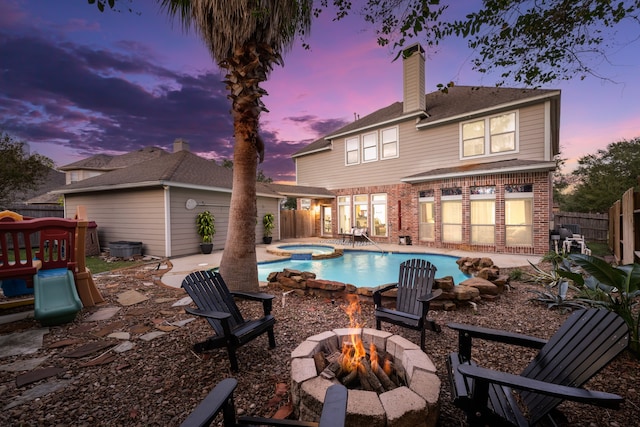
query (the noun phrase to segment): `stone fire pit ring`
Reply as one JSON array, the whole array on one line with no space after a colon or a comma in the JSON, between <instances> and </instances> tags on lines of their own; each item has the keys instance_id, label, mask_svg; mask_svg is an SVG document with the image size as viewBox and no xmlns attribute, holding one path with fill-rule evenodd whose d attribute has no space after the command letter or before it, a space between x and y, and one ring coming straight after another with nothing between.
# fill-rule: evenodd
<instances>
[{"instance_id":1,"label":"stone fire pit ring","mask_svg":"<svg viewBox=\"0 0 640 427\"><path fill-rule=\"evenodd\" d=\"M326 389L338 380L329 380L317 374L313 355L328 348L341 348L344 341L350 341L351 334L359 335L366 349L372 343L392 355L396 366L400 365L406 372L407 386L402 386L379 395L375 392L349 389L348 394L346 426L355 427L384 427L417 426L436 427L439 414L439 396L441 383L436 373L436 368L428 356L415 344L400 336L370 328L343 328L321 333L308 338L291 352L291 389L293 405L299 418L308 421L319 421Z\"/></svg>"}]
</instances>

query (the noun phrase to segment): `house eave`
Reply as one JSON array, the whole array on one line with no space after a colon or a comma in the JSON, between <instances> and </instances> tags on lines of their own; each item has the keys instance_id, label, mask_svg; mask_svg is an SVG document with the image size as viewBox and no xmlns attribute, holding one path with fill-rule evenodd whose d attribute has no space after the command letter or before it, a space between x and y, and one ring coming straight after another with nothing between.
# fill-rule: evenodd
<instances>
[{"instance_id":1,"label":"house eave","mask_svg":"<svg viewBox=\"0 0 640 427\"><path fill-rule=\"evenodd\" d=\"M491 112L499 110L508 109L518 106L521 106L560 96L561 92L559 91L554 91L539 96L528 98L524 100L520 100L509 102L486 108L443 118L438 120L417 124L415 129L420 129L445 124L451 122L458 122L466 120L470 118L485 115Z\"/></svg>"},{"instance_id":2,"label":"house eave","mask_svg":"<svg viewBox=\"0 0 640 427\"><path fill-rule=\"evenodd\" d=\"M329 151L332 149L332 145L330 143L328 146L313 150L304 152L302 153L294 154L290 157L295 159L295 158L307 155L325 151Z\"/></svg>"},{"instance_id":3,"label":"house eave","mask_svg":"<svg viewBox=\"0 0 640 427\"><path fill-rule=\"evenodd\" d=\"M500 174L524 172L548 171L556 169L556 162L546 162L544 163L526 166L517 166L494 169L481 169L474 171L455 172L436 175L430 175L418 176L406 178L402 178L401 182L409 183L411 184L446 179L494 174Z\"/></svg>"},{"instance_id":4,"label":"house eave","mask_svg":"<svg viewBox=\"0 0 640 427\"><path fill-rule=\"evenodd\" d=\"M421 117L429 117L426 111L419 110L408 114L404 114L398 117L366 126L339 133L327 135L324 139L329 140L356 133L360 133L364 131L382 126L404 121L412 118Z\"/></svg>"}]
</instances>

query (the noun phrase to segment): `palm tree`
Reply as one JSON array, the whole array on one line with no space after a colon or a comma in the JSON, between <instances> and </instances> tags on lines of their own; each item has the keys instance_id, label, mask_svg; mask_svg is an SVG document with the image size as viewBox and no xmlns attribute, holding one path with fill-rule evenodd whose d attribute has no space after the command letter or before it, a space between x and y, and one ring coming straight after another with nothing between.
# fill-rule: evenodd
<instances>
[{"instance_id":1,"label":"palm tree","mask_svg":"<svg viewBox=\"0 0 640 427\"><path fill-rule=\"evenodd\" d=\"M256 197L256 177L258 161L262 162L264 155L264 144L259 134L259 118L262 111L267 111L260 98L267 93L259 85L266 80L275 63L282 66L282 54L293 46L296 35L304 36L308 33L311 22L312 0L157 0L171 18L179 17L185 31L193 28L205 42L214 60L219 66L227 71L224 82L232 102L232 113L234 124L233 188L230 205L229 228L220 267L220 271L231 288L238 290L256 290L258 286L255 231L257 214Z\"/></svg>"}]
</instances>

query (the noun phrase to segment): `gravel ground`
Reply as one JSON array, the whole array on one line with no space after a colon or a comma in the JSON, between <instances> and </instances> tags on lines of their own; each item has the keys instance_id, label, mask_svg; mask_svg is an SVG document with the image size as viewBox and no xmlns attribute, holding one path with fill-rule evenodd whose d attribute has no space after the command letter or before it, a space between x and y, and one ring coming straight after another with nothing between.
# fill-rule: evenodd
<instances>
[{"instance_id":1,"label":"gravel ground","mask_svg":"<svg viewBox=\"0 0 640 427\"><path fill-rule=\"evenodd\" d=\"M198 319L149 342L140 339L141 334L160 329L172 329L168 323L191 318L179 307L172 307L173 303L186 295L180 290L154 284L152 276L156 273L143 266L108 275L96 275L95 280L107 301L102 306L119 306L116 297L126 291L135 290L147 296L148 300L123 308L111 319L97 322L83 321L99 307L85 309L72 324L54 327L45 335L43 348L30 356L14 356L0 360L2 365L27 358L48 357L39 368L58 367L64 370L59 375L20 387L16 386L16 377L24 372L0 371L0 394L4 406L0 414L0 425L15 426L172 426L180 424L218 381L234 375L239 381L235 396L237 412L251 415L272 416L278 408L287 404L288 393L276 393L277 388L287 388L290 382L290 352L309 336L338 327L348 327L348 318L343 310L343 302L289 294L283 307L282 290L270 289L276 296L274 302L275 328L277 347L270 351L265 335L239 349L240 373L231 373L225 349L201 356L191 351L192 344L205 339L213 332L204 320ZM568 316L529 301L533 294L526 291L537 287L529 283L512 282L510 291L504 293L497 301L478 304L476 313L469 307L448 311L431 311L431 316L441 325L457 322L493 327L548 338ZM565 403L561 405L570 426L623 426L640 425L640 363L626 351L587 384L587 388L620 394L626 399L620 410L610 410L584 405ZM427 352L434 362L442 381L440 426L465 426L463 414L451 404L445 361L446 355L457 348L457 335L444 326L441 334L429 333ZM514 347L478 343L474 348L474 357L486 366L518 373L532 356L532 352ZM110 362L95 366L82 366L108 350L103 350L83 358L69 358L65 354L89 342L119 343L104 335L109 330L129 332L135 349L122 353L108 352L104 357L113 356ZM44 384L64 383L68 384L59 390L8 409L7 405L26 392ZM39 327L32 319L0 326L0 335ZM375 327L372 304L363 304L361 320L365 327ZM384 325L385 330L403 335L414 342L419 343L419 332ZM254 303L241 303L240 307L247 318L259 314L261 308Z\"/></svg>"}]
</instances>

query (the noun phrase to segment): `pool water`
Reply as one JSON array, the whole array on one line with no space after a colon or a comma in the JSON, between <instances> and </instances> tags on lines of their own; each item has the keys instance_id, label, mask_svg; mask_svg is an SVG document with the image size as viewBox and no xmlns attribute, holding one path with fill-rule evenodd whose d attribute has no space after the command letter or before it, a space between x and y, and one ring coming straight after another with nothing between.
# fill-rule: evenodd
<instances>
[{"instance_id":1,"label":"pool water","mask_svg":"<svg viewBox=\"0 0 640 427\"><path fill-rule=\"evenodd\" d=\"M457 258L447 255L412 253L386 253L362 251L345 251L342 257L323 260L286 260L258 263L258 276L260 281L266 281L268 276L272 272L279 272L287 268L316 273L317 279L330 280L350 284L359 287L374 287L384 284L398 282L399 264L409 259L416 258L428 260L437 267L436 278L452 275L455 285L471 277L460 271L456 262Z\"/></svg>"},{"instance_id":2,"label":"pool water","mask_svg":"<svg viewBox=\"0 0 640 427\"><path fill-rule=\"evenodd\" d=\"M278 249L293 253L311 253L312 255L329 254L333 253L335 249L331 246L319 245L302 245L286 245L278 246Z\"/></svg>"}]
</instances>

